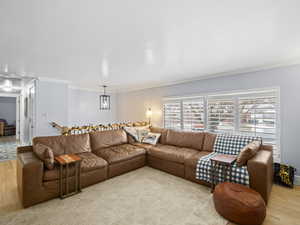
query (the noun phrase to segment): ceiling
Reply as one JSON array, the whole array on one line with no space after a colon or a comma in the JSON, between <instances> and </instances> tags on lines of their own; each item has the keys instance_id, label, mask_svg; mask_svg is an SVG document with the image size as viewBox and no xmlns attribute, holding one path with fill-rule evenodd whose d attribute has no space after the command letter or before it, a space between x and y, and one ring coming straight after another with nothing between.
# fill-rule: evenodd
<instances>
[{"instance_id":1,"label":"ceiling","mask_svg":"<svg viewBox=\"0 0 300 225\"><path fill-rule=\"evenodd\" d=\"M28 0L24 1L14 0L0 0L0 70L7 66L9 71L15 72L30 76L70 81L76 87L97 89L102 82L117 90L125 90L158 86L222 74L251 69L274 66L300 59L300 0L251 0L246 1L234 0L221 1L217 0L117 0Z\"/></svg>"}]
</instances>

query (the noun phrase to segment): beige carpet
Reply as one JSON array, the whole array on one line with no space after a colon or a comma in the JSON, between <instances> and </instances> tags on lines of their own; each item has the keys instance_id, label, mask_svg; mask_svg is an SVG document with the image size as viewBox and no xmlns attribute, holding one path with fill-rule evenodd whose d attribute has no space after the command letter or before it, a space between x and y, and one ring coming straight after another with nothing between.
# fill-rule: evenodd
<instances>
[{"instance_id":1,"label":"beige carpet","mask_svg":"<svg viewBox=\"0 0 300 225\"><path fill-rule=\"evenodd\" d=\"M123 175L89 187L84 189L82 193L63 200L56 199L22 210L0 217L0 224L11 225L114 225L226 225L227 221L218 215L214 208L209 188L201 185L196 184L149 167L145 167Z\"/></svg>"}]
</instances>

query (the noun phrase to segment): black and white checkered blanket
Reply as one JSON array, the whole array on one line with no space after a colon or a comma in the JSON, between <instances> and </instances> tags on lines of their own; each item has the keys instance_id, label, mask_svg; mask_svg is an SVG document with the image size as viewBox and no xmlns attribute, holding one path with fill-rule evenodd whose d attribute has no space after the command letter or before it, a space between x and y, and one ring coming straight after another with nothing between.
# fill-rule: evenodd
<instances>
[{"instance_id":1,"label":"black and white checkered blanket","mask_svg":"<svg viewBox=\"0 0 300 225\"><path fill-rule=\"evenodd\" d=\"M197 164L196 173L196 179L202 180L211 183L211 170L212 164L210 159L218 154L223 154L238 155L242 148L243 148L250 143L255 140L263 140L259 137L254 137L235 135L227 135L221 134L217 136L214 146L214 152L199 159ZM249 185L249 176L247 166L239 167L235 163L232 167L231 178L231 182L237 183L245 185ZM218 183L224 182L222 172L224 166L218 165L216 169L217 170L216 175L216 179ZM229 180L229 173L226 178L226 180Z\"/></svg>"}]
</instances>

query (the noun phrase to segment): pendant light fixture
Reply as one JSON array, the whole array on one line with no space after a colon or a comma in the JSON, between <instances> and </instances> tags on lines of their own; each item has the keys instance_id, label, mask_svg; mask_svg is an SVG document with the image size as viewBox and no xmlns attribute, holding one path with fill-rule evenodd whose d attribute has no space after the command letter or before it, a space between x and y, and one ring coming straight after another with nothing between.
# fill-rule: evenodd
<instances>
[{"instance_id":1,"label":"pendant light fixture","mask_svg":"<svg viewBox=\"0 0 300 225\"><path fill-rule=\"evenodd\" d=\"M110 110L110 96L106 94L106 90L107 86L105 85L102 86L104 91L102 96L101 94L100 97L100 110Z\"/></svg>"}]
</instances>

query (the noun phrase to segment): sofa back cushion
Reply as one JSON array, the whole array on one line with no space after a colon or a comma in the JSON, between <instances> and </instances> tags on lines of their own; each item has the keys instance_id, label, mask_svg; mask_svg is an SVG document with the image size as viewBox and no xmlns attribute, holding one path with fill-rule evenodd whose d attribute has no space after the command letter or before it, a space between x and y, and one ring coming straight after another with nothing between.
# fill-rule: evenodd
<instances>
[{"instance_id":1,"label":"sofa back cushion","mask_svg":"<svg viewBox=\"0 0 300 225\"><path fill-rule=\"evenodd\" d=\"M75 135L65 136L66 146L65 145L66 154L74 154L78 153L91 152L90 138L89 134L81 134L79 135Z\"/></svg>"},{"instance_id":2,"label":"sofa back cushion","mask_svg":"<svg viewBox=\"0 0 300 225\"><path fill-rule=\"evenodd\" d=\"M205 136L203 146L203 151L213 152L215 140L216 140L217 134L206 132L205 131Z\"/></svg>"},{"instance_id":3,"label":"sofa back cushion","mask_svg":"<svg viewBox=\"0 0 300 225\"><path fill-rule=\"evenodd\" d=\"M201 151L202 149L205 133L203 132L187 132L179 131L169 130L167 134L166 143L170 145L174 145L179 147L183 147L196 149Z\"/></svg>"},{"instance_id":4,"label":"sofa back cushion","mask_svg":"<svg viewBox=\"0 0 300 225\"><path fill-rule=\"evenodd\" d=\"M60 136L39 137L34 138L33 141L33 145L42 144L51 148L55 157L63 154L74 154L78 153L91 152L90 139L89 135L87 134L79 134L81 135Z\"/></svg>"},{"instance_id":5,"label":"sofa back cushion","mask_svg":"<svg viewBox=\"0 0 300 225\"><path fill-rule=\"evenodd\" d=\"M92 150L96 150L98 149L105 148L116 145L124 144L128 142L126 132L123 130L110 130L108 131L102 131L90 133L91 143Z\"/></svg>"},{"instance_id":6,"label":"sofa back cushion","mask_svg":"<svg viewBox=\"0 0 300 225\"><path fill-rule=\"evenodd\" d=\"M161 135L159 139L159 143L162 144L166 144L167 135L168 131L168 129L155 127L150 127L150 131L153 133L160 133Z\"/></svg>"}]
</instances>

